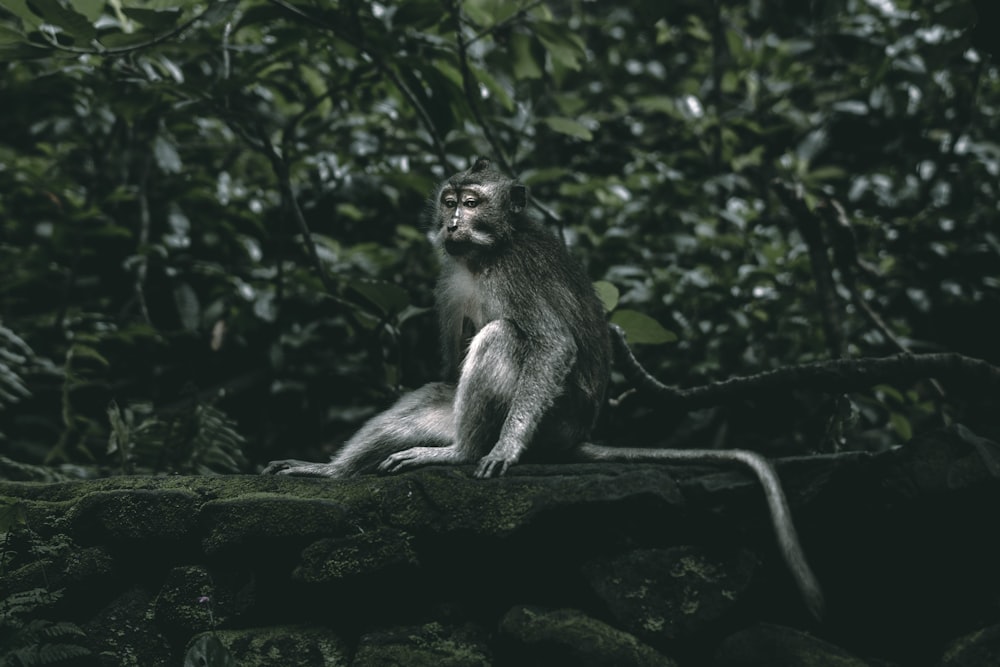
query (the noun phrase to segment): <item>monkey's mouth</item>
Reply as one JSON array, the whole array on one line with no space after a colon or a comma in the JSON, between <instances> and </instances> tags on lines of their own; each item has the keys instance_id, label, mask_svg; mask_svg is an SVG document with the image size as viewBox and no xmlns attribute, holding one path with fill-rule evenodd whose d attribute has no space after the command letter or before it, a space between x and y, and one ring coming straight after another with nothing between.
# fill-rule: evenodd
<instances>
[{"instance_id":1,"label":"monkey's mouth","mask_svg":"<svg viewBox=\"0 0 1000 667\"><path fill-rule=\"evenodd\" d=\"M476 244L470 241L461 241L450 239L445 241L444 245L446 252L450 255L457 257L467 255L475 250Z\"/></svg>"}]
</instances>

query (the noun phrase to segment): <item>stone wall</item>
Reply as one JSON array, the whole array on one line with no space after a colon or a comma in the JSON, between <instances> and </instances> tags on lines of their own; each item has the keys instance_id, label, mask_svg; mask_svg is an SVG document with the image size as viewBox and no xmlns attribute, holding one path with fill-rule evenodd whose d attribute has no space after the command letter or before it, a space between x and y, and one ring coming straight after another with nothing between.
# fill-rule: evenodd
<instances>
[{"instance_id":1,"label":"stone wall","mask_svg":"<svg viewBox=\"0 0 1000 667\"><path fill-rule=\"evenodd\" d=\"M0 506L19 517L6 542L0 599L23 600L42 590L62 590L60 597L17 612L48 623L72 622L86 633L69 642L90 652L64 664L137 665L570 665L1000 665L1000 480L989 472L998 454L994 445L959 429L936 434L880 456L848 455L785 460L778 464L809 559L825 589L829 613L821 623L808 617L775 547L760 489L742 472L632 464L516 467L502 480L472 480L468 469L431 468L403 475L342 481L264 477L119 478L54 484L0 483Z\"/></svg>"}]
</instances>

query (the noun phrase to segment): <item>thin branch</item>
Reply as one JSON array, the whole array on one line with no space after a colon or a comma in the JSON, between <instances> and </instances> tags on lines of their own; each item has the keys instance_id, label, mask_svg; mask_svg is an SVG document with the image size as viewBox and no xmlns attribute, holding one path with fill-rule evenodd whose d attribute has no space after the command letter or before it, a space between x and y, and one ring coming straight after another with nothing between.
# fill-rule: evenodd
<instances>
[{"instance_id":1,"label":"thin branch","mask_svg":"<svg viewBox=\"0 0 1000 667\"><path fill-rule=\"evenodd\" d=\"M455 31L459 62L462 78L464 92L475 120L480 127L496 159L507 173L514 173L512 167L491 127L485 121L480 110L478 85L474 79L468 61L467 47L463 33L461 16L457 0L448 0L448 8L455 24Z\"/></svg>"},{"instance_id":2,"label":"thin branch","mask_svg":"<svg viewBox=\"0 0 1000 667\"><path fill-rule=\"evenodd\" d=\"M481 31L468 41L467 46L470 46L481 40L510 26L525 19L528 12L537 7L543 4L544 0L536 0L533 2L529 3L507 18Z\"/></svg>"},{"instance_id":3,"label":"thin branch","mask_svg":"<svg viewBox=\"0 0 1000 667\"><path fill-rule=\"evenodd\" d=\"M208 8L184 23L145 42L133 45L118 47L106 47L95 38L93 42L94 48L83 48L60 44L53 36L44 31L40 31L49 46L56 50L79 55L85 54L107 56L127 54L154 46L169 40L181 34L203 19L208 13L218 11L215 4L210 3Z\"/></svg>"},{"instance_id":4,"label":"thin branch","mask_svg":"<svg viewBox=\"0 0 1000 667\"><path fill-rule=\"evenodd\" d=\"M819 209L832 234L833 240L834 261L842 272L852 273L856 270L871 278L877 279L881 277L877 269L866 261L862 259L858 250L857 238L853 228L842 205L836 200L830 197L824 197L824 206Z\"/></svg>"},{"instance_id":5,"label":"thin branch","mask_svg":"<svg viewBox=\"0 0 1000 667\"><path fill-rule=\"evenodd\" d=\"M223 32L222 47L223 66L222 77L224 81L229 80L231 73L230 39L234 23L230 20L225 23Z\"/></svg>"},{"instance_id":6,"label":"thin branch","mask_svg":"<svg viewBox=\"0 0 1000 667\"><path fill-rule=\"evenodd\" d=\"M148 248L151 231L151 217L148 198L148 180L151 168L152 157L150 152L144 159L138 185L139 224L140 226L137 247L137 255L139 259L135 273L134 292L142 316L146 324L152 324L145 295L145 287L149 264Z\"/></svg>"},{"instance_id":7,"label":"thin branch","mask_svg":"<svg viewBox=\"0 0 1000 667\"><path fill-rule=\"evenodd\" d=\"M912 355L905 354L888 357L829 361L793 366L744 377L739 377L687 389L672 388L660 382L641 366L630 350L620 327L612 326L614 347L627 379L639 385L642 391L655 396L662 406L687 411L750 399L762 392L804 389L831 394L850 393L888 382L910 382L931 377L952 381L957 386L969 391L981 388L1000 389L1000 368L985 361L953 353Z\"/></svg>"},{"instance_id":8,"label":"thin branch","mask_svg":"<svg viewBox=\"0 0 1000 667\"><path fill-rule=\"evenodd\" d=\"M837 201L831 198L826 198L823 206L818 208L829 229L833 232L834 244L834 258L845 287L851 295L852 301L864 315L871 325L875 328L900 352L909 353L910 351L885 322L870 306L861 294L855 278L855 270L859 269L872 276L874 269L861 261L857 251L857 241L844 209Z\"/></svg>"},{"instance_id":9,"label":"thin branch","mask_svg":"<svg viewBox=\"0 0 1000 667\"><path fill-rule=\"evenodd\" d=\"M459 64L462 77L464 92L475 120L481 129L497 161L505 172L515 175L516 171L504 152L500 142L481 113L479 102L479 92L468 61L468 46L478 40L482 34L467 43L462 30L462 19L457 0L448 0L448 8L454 21ZM531 200L544 216L560 226L560 237L562 230L562 220L561 216L537 198L532 195ZM535 5L531 5L514 16L523 19L523 13Z\"/></svg>"},{"instance_id":10,"label":"thin branch","mask_svg":"<svg viewBox=\"0 0 1000 667\"><path fill-rule=\"evenodd\" d=\"M367 48L364 44L362 39L357 38L320 18L311 15L283 0L269 0L269 2L310 23L330 31L336 36L358 50L370 59L377 69L386 76L407 100L417 113L426 130L430 136L435 154L444 170L448 172L450 168L443 142L429 113L399 74L388 65L378 52Z\"/></svg>"},{"instance_id":11,"label":"thin branch","mask_svg":"<svg viewBox=\"0 0 1000 667\"><path fill-rule=\"evenodd\" d=\"M271 162L272 168L278 181L284 208L291 214L302 236L306 251L327 293L334 296L337 292L336 286L330 279L320 258L315 244L312 239L311 231L299 205L292 186L290 172L287 162L267 137L264 129L258 126L256 131L259 149Z\"/></svg>"},{"instance_id":12,"label":"thin branch","mask_svg":"<svg viewBox=\"0 0 1000 667\"><path fill-rule=\"evenodd\" d=\"M712 0L711 52L711 73L712 85L710 95L711 103L714 108L715 124L713 129L712 164L713 173L718 176L723 173L723 161L722 157L724 140L722 83L724 66L723 59L723 53L726 48L724 23L722 15L721 0ZM719 208L723 208L726 196L721 187L716 189L716 203Z\"/></svg>"},{"instance_id":13,"label":"thin branch","mask_svg":"<svg viewBox=\"0 0 1000 667\"><path fill-rule=\"evenodd\" d=\"M773 181L775 192L789 210L802 236L806 243L820 307L821 320L828 349L833 358L840 358L844 355L845 346L841 323L839 319L839 306L832 274L832 270L818 218L809 209L803 199L800 187L793 187L779 180Z\"/></svg>"},{"instance_id":14,"label":"thin branch","mask_svg":"<svg viewBox=\"0 0 1000 667\"><path fill-rule=\"evenodd\" d=\"M862 261L858 253L856 237L842 205L834 199L827 197L819 210L823 220L831 231L834 241L834 259L840 272L842 282L849 293L854 304L872 326L877 330L901 353L910 354L910 349L889 327L879 314L874 310L863 296L857 283L855 272L860 271L870 275L877 275L874 268ZM945 398L946 394L940 383L935 378L930 378L929 382L939 398Z\"/></svg>"}]
</instances>

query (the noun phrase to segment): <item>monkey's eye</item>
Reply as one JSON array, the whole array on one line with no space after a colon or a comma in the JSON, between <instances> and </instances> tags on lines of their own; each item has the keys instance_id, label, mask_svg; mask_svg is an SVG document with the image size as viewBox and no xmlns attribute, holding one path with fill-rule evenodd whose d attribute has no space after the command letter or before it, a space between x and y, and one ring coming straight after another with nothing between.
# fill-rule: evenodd
<instances>
[{"instance_id":1,"label":"monkey's eye","mask_svg":"<svg viewBox=\"0 0 1000 667\"><path fill-rule=\"evenodd\" d=\"M450 199L445 199L443 202L445 207L451 209L451 208L455 208L457 205L457 200L449 198Z\"/></svg>"},{"instance_id":2,"label":"monkey's eye","mask_svg":"<svg viewBox=\"0 0 1000 667\"><path fill-rule=\"evenodd\" d=\"M463 202L463 205L467 208L474 208L478 205L478 201L474 199L468 199Z\"/></svg>"}]
</instances>

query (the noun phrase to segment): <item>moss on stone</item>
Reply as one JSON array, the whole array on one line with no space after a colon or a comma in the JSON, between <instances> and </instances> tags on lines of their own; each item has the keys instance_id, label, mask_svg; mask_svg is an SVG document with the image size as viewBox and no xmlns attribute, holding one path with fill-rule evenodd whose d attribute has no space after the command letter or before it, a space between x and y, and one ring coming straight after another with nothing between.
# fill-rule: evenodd
<instances>
[{"instance_id":1,"label":"moss on stone","mask_svg":"<svg viewBox=\"0 0 1000 667\"><path fill-rule=\"evenodd\" d=\"M501 621L500 630L508 646L507 650L516 661L520 657L532 659L532 664L564 664L585 667L628 665L639 667L676 667L675 663L632 635L574 609L545 610L519 606L508 611Z\"/></svg>"}]
</instances>

